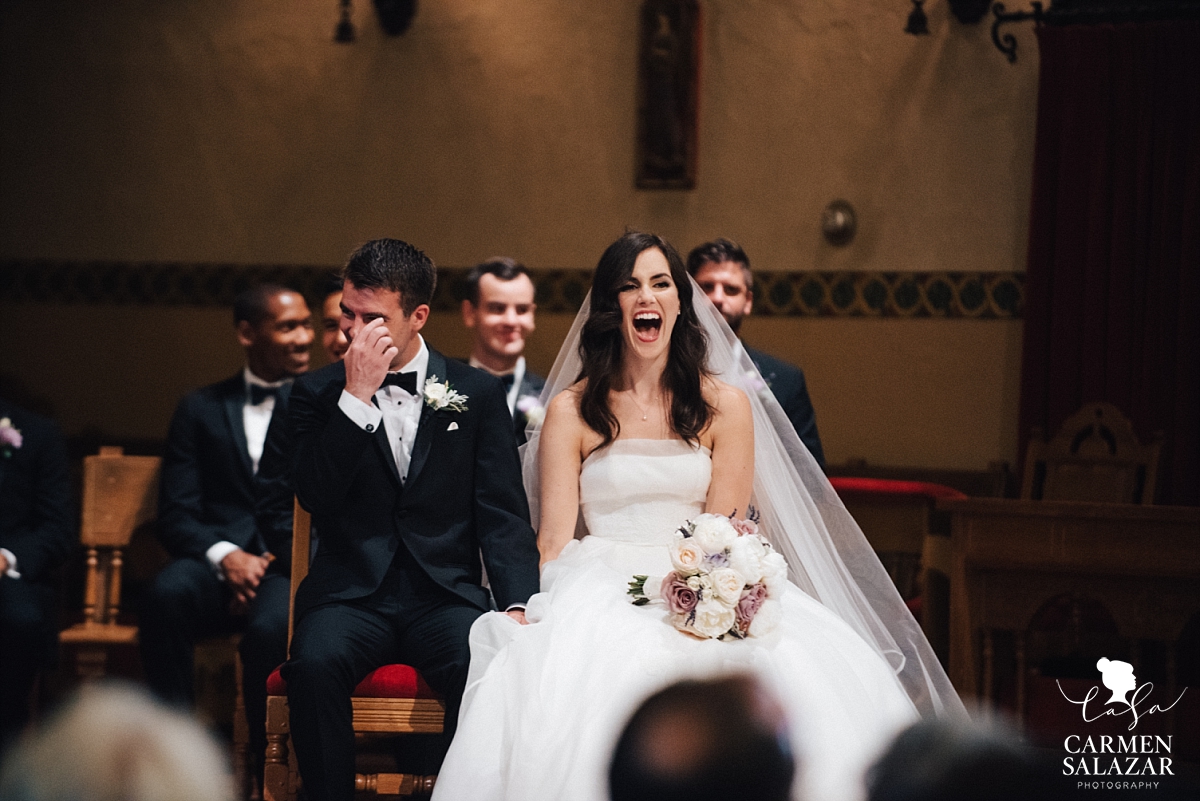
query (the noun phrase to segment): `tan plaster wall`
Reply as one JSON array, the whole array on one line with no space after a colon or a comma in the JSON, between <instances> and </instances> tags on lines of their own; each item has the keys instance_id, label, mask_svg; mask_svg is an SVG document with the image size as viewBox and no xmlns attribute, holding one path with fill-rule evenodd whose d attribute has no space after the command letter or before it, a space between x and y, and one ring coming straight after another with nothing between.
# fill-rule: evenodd
<instances>
[{"instance_id":1,"label":"tan plaster wall","mask_svg":"<svg viewBox=\"0 0 1200 801\"><path fill-rule=\"evenodd\" d=\"M918 39L901 33L909 4L895 0L705 0L698 188L691 192L638 192L632 187L637 2L576 3L551 0L443 0L422 3L412 30L399 40L383 37L363 0L354 5L360 40L350 47L331 42L337 7L326 0L182 0L170 3L13 0L0 9L0 257L336 264L359 242L382 234L411 238L443 265L465 265L495 253L514 255L534 267L587 267L628 224L662 232L683 249L717 234L738 238L763 270L1020 270L1024 263L1037 76L1036 46L1029 30L1017 30L1022 58L1013 67L992 47L986 26L966 27L951 19L945 3L928 4L932 35ZM830 457L935 467L979 467L1014 454L1019 325L1007 321L754 320L747 337L807 368ZM38 389L49 364L81 362L91 371L100 342L113 369L94 375L96 403L85 411L56 396L69 431L92 422L114 435L161 433L179 392L237 368L224 310L69 308L61 313L84 326L86 346L69 330L37 333L38 306L3 308L0 370ZM833 198L849 199L859 211L860 236L847 248L831 248L818 235L820 210ZM133 358L130 342L157 348L146 355L165 358L174 335L187 345L187 359L170 367ZM565 320L543 319L532 361L548 364ZM152 372L152 398L130 401L124 388Z\"/></svg>"}]
</instances>

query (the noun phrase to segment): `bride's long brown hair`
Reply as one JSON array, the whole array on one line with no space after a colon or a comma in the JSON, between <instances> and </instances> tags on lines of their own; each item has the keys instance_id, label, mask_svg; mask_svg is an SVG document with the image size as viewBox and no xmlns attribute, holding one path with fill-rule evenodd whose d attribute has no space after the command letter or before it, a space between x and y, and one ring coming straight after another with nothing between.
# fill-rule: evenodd
<instances>
[{"instance_id":1,"label":"bride's long brown hair","mask_svg":"<svg viewBox=\"0 0 1200 801\"><path fill-rule=\"evenodd\" d=\"M703 396L703 381L712 374L707 368L707 340L692 306L692 285L680 255L665 239L653 234L631 231L612 243L601 256L593 276L589 315L581 331L579 348L583 365L578 379L587 379L580 398L580 413L586 424L604 438L594 451L609 445L620 434L620 425L608 402L614 379L621 375L624 346L619 292L631 277L637 257L647 249L656 248L666 257L680 302L680 312L671 335L666 368L661 379L661 389L671 397L669 422L673 432L689 443L695 444L715 412Z\"/></svg>"}]
</instances>

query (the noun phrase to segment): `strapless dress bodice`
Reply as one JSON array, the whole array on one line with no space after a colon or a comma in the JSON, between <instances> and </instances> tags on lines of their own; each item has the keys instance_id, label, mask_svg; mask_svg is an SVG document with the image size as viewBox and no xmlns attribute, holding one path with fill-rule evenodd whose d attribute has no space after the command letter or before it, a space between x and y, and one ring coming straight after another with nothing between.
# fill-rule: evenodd
<instances>
[{"instance_id":1,"label":"strapless dress bodice","mask_svg":"<svg viewBox=\"0 0 1200 801\"><path fill-rule=\"evenodd\" d=\"M581 509L589 534L594 537L650 545L667 544L679 525L703 512L712 472L710 451L702 446L694 446L680 440L618 439L606 447L588 456L582 466L579 480Z\"/></svg>"}]
</instances>

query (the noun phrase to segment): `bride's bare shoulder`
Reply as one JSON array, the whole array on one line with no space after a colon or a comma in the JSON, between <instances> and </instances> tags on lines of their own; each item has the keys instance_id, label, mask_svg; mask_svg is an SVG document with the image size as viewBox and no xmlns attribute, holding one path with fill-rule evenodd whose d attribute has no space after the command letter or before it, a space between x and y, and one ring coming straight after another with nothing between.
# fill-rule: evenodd
<instances>
[{"instance_id":1,"label":"bride's bare shoulder","mask_svg":"<svg viewBox=\"0 0 1200 801\"><path fill-rule=\"evenodd\" d=\"M556 395L550 402L547 409L546 425L561 429L572 429L584 425L580 410L580 400L586 381L579 381Z\"/></svg>"},{"instance_id":2,"label":"bride's bare shoulder","mask_svg":"<svg viewBox=\"0 0 1200 801\"><path fill-rule=\"evenodd\" d=\"M742 417L749 418L751 412L749 400L743 390L718 379L709 377L704 380L703 390L705 399L715 411L718 417Z\"/></svg>"}]
</instances>

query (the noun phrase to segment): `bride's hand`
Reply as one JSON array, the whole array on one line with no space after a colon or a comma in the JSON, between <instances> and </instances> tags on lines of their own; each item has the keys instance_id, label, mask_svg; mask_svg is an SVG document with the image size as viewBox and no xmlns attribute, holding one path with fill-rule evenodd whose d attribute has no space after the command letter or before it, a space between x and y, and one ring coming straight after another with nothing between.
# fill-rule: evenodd
<instances>
[{"instance_id":1,"label":"bride's hand","mask_svg":"<svg viewBox=\"0 0 1200 801\"><path fill-rule=\"evenodd\" d=\"M525 609L514 609L506 612L506 614L522 625L527 625L528 622L525 616Z\"/></svg>"}]
</instances>

